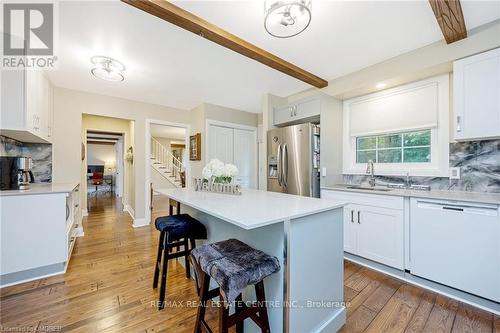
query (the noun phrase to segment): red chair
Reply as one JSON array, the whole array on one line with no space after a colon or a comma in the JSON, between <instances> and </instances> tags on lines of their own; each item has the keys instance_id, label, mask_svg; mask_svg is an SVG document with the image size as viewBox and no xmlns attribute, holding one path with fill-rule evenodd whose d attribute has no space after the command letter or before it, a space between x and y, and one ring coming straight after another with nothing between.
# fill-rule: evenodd
<instances>
[{"instance_id":1,"label":"red chair","mask_svg":"<svg viewBox=\"0 0 500 333\"><path fill-rule=\"evenodd\" d=\"M95 185L95 194L97 197L98 191L98 186L103 184L104 181L103 176L103 172L94 172L91 179L92 181L92 185Z\"/></svg>"}]
</instances>

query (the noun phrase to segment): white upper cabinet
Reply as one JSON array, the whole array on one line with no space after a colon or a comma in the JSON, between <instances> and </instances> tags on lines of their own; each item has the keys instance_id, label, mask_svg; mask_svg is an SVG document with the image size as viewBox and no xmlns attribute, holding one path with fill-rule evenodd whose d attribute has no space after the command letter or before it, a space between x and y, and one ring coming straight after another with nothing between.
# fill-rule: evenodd
<instances>
[{"instance_id":1,"label":"white upper cabinet","mask_svg":"<svg viewBox=\"0 0 500 333\"><path fill-rule=\"evenodd\" d=\"M51 101L52 89L49 81L44 72L38 69L31 69L27 70L21 68L16 70L3 70L1 74L1 103L0 128L1 134L23 142L40 142L45 143L50 142L50 138L52 129Z\"/></svg>"},{"instance_id":2,"label":"white upper cabinet","mask_svg":"<svg viewBox=\"0 0 500 333\"><path fill-rule=\"evenodd\" d=\"M24 142L38 142L45 143L50 142L52 117L51 114L51 101L52 89L48 79L42 71L38 70L11 70L2 72L1 85L2 100L1 121L1 129L2 134L17 140Z\"/></svg>"},{"instance_id":3,"label":"white upper cabinet","mask_svg":"<svg viewBox=\"0 0 500 333\"><path fill-rule=\"evenodd\" d=\"M276 107L274 109L274 119L273 124L277 126L282 125L287 125L296 123L300 123L310 121L318 120L321 112L321 99L319 96L315 96L315 97L302 100L297 102L282 106Z\"/></svg>"},{"instance_id":4,"label":"white upper cabinet","mask_svg":"<svg viewBox=\"0 0 500 333\"><path fill-rule=\"evenodd\" d=\"M500 137L500 47L493 50L462 59L454 62L454 138L457 140L463 140Z\"/></svg>"}]
</instances>

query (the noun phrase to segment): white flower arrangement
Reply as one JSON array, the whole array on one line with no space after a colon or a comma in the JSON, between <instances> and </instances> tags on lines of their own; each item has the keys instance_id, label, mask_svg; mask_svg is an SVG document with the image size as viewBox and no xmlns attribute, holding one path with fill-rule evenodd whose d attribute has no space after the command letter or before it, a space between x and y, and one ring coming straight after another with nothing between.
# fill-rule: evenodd
<instances>
[{"instance_id":1,"label":"white flower arrangement","mask_svg":"<svg viewBox=\"0 0 500 333\"><path fill-rule=\"evenodd\" d=\"M203 178L208 181L212 179L216 182L223 183L231 183L233 177L238 176L238 169L235 165L231 164L225 164L217 159L213 159L203 168L202 173Z\"/></svg>"}]
</instances>

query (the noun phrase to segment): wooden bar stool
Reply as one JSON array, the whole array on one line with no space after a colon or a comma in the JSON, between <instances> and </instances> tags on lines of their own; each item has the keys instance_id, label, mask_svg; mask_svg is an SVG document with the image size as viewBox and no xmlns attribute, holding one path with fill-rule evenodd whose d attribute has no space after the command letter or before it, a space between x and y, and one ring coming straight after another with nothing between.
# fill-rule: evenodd
<instances>
[{"instance_id":1,"label":"wooden bar stool","mask_svg":"<svg viewBox=\"0 0 500 333\"><path fill-rule=\"evenodd\" d=\"M205 319L205 314L208 300L220 296L219 317L219 333L227 333L230 327L236 325L237 333L243 333L243 321L248 318L252 319L260 328L261 332L269 333L270 329L267 311L263 279L281 269L277 258L268 255L261 251L255 249L236 239L230 239L219 242L202 246L193 250L190 257L196 276L197 286L199 290L199 305L194 329L194 333L212 332ZM249 306L245 305L242 300L242 292L248 285L254 285L257 299L255 305ZM209 288L211 278L216 281L219 287L211 290ZM235 304L235 314L229 315L229 304Z\"/></svg>"},{"instance_id":2,"label":"wooden bar stool","mask_svg":"<svg viewBox=\"0 0 500 333\"><path fill-rule=\"evenodd\" d=\"M161 268L162 274L159 299L159 310L164 308L167 281L168 261L174 259L181 257L185 258L186 277L190 279L190 266L188 257L191 251L196 246L195 239L207 239L207 232L205 226L197 220L187 214L180 214L180 203L170 199L169 202L169 216L159 217L155 220L155 226L160 232L159 242L153 282L153 288L156 289L158 285L159 274ZM173 215L173 208L176 207L176 215ZM176 252L172 252L172 248L177 248ZM181 245L183 248L182 252L180 249Z\"/></svg>"}]
</instances>

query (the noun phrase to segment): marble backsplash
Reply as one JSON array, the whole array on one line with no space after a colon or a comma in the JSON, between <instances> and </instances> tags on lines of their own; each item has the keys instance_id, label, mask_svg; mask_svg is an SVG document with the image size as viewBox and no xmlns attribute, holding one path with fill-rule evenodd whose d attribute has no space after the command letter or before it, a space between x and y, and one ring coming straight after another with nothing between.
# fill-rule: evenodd
<instances>
[{"instance_id":1,"label":"marble backsplash","mask_svg":"<svg viewBox=\"0 0 500 333\"><path fill-rule=\"evenodd\" d=\"M445 177L410 177L412 183L417 184L430 185L432 190L452 190L482 192L493 192L500 193L500 140L460 142L450 144L450 167L460 167L461 171L461 179L457 180L453 180ZM351 184L367 183L370 176L360 175L344 175L343 178L344 183ZM377 184L384 185L390 183L404 183L406 177L380 176L376 176Z\"/></svg>"},{"instance_id":2,"label":"marble backsplash","mask_svg":"<svg viewBox=\"0 0 500 333\"><path fill-rule=\"evenodd\" d=\"M18 156L31 157L33 161L33 168L32 170L36 183L45 182L51 182L52 178L52 144L30 143L25 143L2 136L0 136L0 156Z\"/></svg>"}]
</instances>

